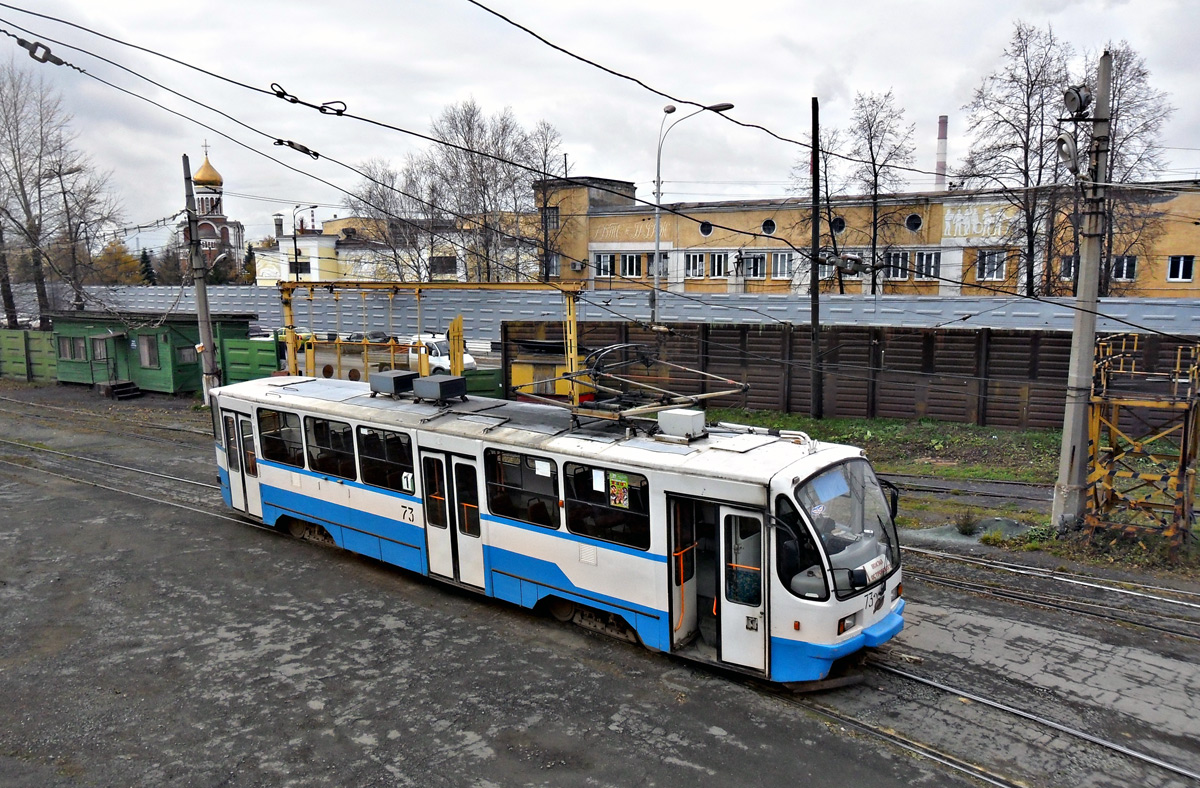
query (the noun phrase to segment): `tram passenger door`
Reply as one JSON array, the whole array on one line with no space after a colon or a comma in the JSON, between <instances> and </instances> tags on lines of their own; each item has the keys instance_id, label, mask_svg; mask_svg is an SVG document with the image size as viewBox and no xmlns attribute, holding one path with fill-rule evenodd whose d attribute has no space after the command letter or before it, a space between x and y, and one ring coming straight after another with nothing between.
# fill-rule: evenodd
<instances>
[{"instance_id":1,"label":"tram passenger door","mask_svg":"<svg viewBox=\"0 0 1200 788\"><path fill-rule=\"evenodd\" d=\"M240 511L261 518L262 508L254 438L253 424L249 416L232 411L222 410L222 419L225 450L230 486L232 507Z\"/></svg>"},{"instance_id":2,"label":"tram passenger door","mask_svg":"<svg viewBox=\"0 0 1200 788\"><path fill-rule=\"evenodd\" d=\"M484 588L485 580L479 499L478 472L475 462L471 459L439 452L422 452L423 492L429 572L478 588Z\"/></svg>"},{"instance_id":3,"label":"tram passenger door","mask_svg":"<svg viewBox=\"0 0 1200 788\"><path fill-rule=\"evenodd\" d=\"M765 540L762 518L759 514L722 506L721 510L720 559L720 617L721 659L726 662L760 670L766 667L766 637L767 625L765 613L766 594L763 569Z\"/></svg>"}]
</instances>

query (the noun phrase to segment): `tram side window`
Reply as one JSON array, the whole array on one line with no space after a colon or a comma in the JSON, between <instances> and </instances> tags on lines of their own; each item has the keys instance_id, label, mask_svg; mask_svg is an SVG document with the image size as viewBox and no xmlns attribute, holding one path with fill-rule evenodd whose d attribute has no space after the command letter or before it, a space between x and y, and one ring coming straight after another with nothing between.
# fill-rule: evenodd
<instances>
[{"instance_id":1,"label":"tram side window","mask_svg":"<svg viewBox=\"0 0 1200 788\"><path fill-rule=\"evenodd\" d=\"M605 469L574 463L566 463L564 467L565 487L565 502L568 530L573 533L642 550L649 549L651 540L649 510L649 489L646 477L635 473Z\"/></svg>"},{"instance_id":2,"label":"tram side window","mask_svg":"<svg viewBox=\"0 0 1200 788\"><path fill-rule=\"evenodd\" d=\"M489 511L497 515L555 529L559 528L559 490L557 465L553 460L496 449L486 449L484 459Z\"/></svg>"},{"instance_id":3,"label":"tram side window","mask_svg":"<svg viewBox=\"0 0 1200 788\"><path fill-rule=\"evenodd\" d=\"M775 549L777 574L784 586L797 596L807 599L824 600L828 598L829 592L820 552L807 527L802 520L795 506L787 496L781 495L776 498L776 517L789 526L792 532L782 527L775 527Z\"/></svg>"},{"instance_id":4,"label":"tram side window","mask_svg":"<svg viewBox=\"0 0 1200 788\"><path fill-rule=\"evenodd\" d=\"M414 464L410 438L406 434L388 430L360 426L357 431L358 449L363 483L405 493L415 494Z\"/></svg>"},{"instance_id":5,"label":"tram side window","mask_svg":"<svg viewBox=\"0 0 1200 788\"><path fill-rule=\"evenodd\" d=\"M257 412L257 416L262 452L264 459L300 468L304 467L304 458L300 419L296 414L260 408Z\"/></svg>"},{"instance_id":6,"label":"tram side window","mask_svg":"<svg viewBox=\"0 0 1200 788\"><path fill-rule=\"evenodd\" d=\"M356 479L356 471L354 455L353 432L350 423L312 417L305 417L305 436L308 454L309 467L314 471L346 479Z\"/></svg>"}]
</instances>

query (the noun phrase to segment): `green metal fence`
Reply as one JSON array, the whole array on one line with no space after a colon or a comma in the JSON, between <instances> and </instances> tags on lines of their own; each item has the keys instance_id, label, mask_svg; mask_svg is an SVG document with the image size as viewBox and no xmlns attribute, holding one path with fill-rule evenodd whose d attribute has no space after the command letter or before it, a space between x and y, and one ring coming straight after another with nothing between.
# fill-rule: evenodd
<instances>
[{"instance_id":1,"label":"green metal fence","mask_svg":"<svg viewBox=\"0 0 1200 788\"><path fill-rule=\"evenodd\" d=\"M55 382L57 378L57 357L54 346L53 337L50 332L32 331L17 329L0 329L0 377L20 380L28 382Z\"/></svg>"},{"instance_id":2,"label":"green metal fence","mask_svg":"<svg viewBox=\"0 0 1200 788\"><path fill-rule=\"evenodd\" d=\"M222 382L226 384L241 382L270 376L279 369L276 342L251 339L225 339L220 343L221 354Z\"/></svg>"}]
</instances>

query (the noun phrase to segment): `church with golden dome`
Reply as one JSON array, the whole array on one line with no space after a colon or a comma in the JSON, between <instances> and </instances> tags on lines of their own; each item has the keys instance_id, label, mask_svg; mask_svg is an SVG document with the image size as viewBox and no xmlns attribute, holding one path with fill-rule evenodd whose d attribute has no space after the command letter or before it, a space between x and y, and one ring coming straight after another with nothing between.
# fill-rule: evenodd
<instances>
[{"instance_id":1,"label":"church with golden dome","mask_svg":"<svg viewBox=\"0 0 1200 788\"><path fill-rule=\"evenodd\" d=\"M238 268L245 251L244 227L241 222L229 219L225 213L223 202L223 178L208 159L208 144L204 144L205 154L203 163L192 176L197 208L197 230L203 255L210 266L221 253L227 254L227 259L235 262L234 269ZM178 227L180 236L186 246L191 240L186 219Z\"/></svg>"}]
</instances>

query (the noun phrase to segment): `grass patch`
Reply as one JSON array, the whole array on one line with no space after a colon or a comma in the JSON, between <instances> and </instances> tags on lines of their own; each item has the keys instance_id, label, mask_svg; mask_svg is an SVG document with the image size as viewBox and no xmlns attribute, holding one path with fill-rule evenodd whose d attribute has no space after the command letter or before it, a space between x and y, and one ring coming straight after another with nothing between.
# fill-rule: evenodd
<instances>
[{"instance_id":1,"label":"grass patch","mask_svg":"<svg viewBox=\"0 0 1200 788\"><path fill-rule=\"evenodd\" d=\"M709 421L726 421L758 426L802 431L820 440L862 447L880 472L934 475L948 479L990 479L1044 483L1056 479L1061 441L1061 430L1003 430L991 427L928 420L868 419L815 419L796 414L711 407L708 412Z\"/></svg>"}]
</instances>

